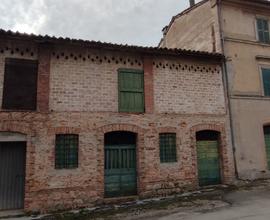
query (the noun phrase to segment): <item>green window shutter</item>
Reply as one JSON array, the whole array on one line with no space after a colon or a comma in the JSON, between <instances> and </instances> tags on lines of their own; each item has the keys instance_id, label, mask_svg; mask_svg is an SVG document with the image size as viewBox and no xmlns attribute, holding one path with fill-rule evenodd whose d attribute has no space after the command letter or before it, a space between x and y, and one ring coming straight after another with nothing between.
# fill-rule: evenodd
<instances>
[{"instance_id":1,"label":"green window shutter","mask_svg":"<svg viewBox=\"0 0 270 220\"><path fill-rule=\"evenodd\" d=\"M58 134L60 135L56 135L55 148L55 168L58 169L68 169L77 168L78 166L78 139L79 141L78 135L70 134Z\"/></svg>"},{"instance_id":2,"label":"green window shutter","mask_svg":"<svg viewBox=\"0 0 270 220\"><path fill-rule=\"evenodd\" d=\"M261 18L257 19L257 28L259 41L265 43L270 43L269 25L269 24L268 20L264 19L259 19Z\"/></svg>"},{"instance_id":3,"label":"green window shutter","mask_svg":"<svg viewBox=\"0 0 270 220\"><path fill-rule=\"evenodd\" d=\"M174 133L162 133L160 134L159 135L160 153L160 159L161 163L177 162L176 147L176 134Z\"/></svg>"},{"instance_id":4,"label":"green window shutter","mask_svg":"<svg viewBox=\"0 0 270 220\"><path fill-rule=\"evenodd\" d=\"M142 71L120 70L118 74L119 92L119 111L122 112L136 112L140 113L144 112L144 75Z\"/></svg>"},{"instance_id":5,"label":"green window shutter","mask_svg":"<svg viewBox=\"0 0 270 220\"><path fill-rule=\"evenodd\" d=\"M270 69L264 69L263 67L262 71L262 75L264 88L264 95L266 96L270 96Z\"/></svg>"}]
</instances>

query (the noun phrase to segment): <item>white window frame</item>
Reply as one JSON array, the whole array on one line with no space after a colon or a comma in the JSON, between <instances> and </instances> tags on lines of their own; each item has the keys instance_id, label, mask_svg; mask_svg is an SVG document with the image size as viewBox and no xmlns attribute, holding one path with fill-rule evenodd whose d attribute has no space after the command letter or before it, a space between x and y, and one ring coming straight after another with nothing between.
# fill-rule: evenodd
<instances>
[{"instance_id":1,"label":"white window frame","mask_svg":"<svg viewBox=\"0 0 270 220\"><path fill-rule=\"evenodd\" d=\"M255 18L255 26L256 40L257 42L263 44L267 44L265 43L260 41L259 38L258 32L257 19L263 19L268 21L269 36L270 38L270 18L266 16L258 15L256 15Z\"/></svg>"},{"instance_id":2,"label":"white window frame","mask_svg":"<svg viewBox=\"0 0 270 220\"><path fill-rule=\"evenodd\" d=\"M269 69L270 71L270 64L259 64L259 68L258 66L260 75L261 92L261 93L263 97L265 97L270 98L270 96L265 96L265 92L263 78L263 71L261 70L265 69Z\"/></svg>"}]
</instances>

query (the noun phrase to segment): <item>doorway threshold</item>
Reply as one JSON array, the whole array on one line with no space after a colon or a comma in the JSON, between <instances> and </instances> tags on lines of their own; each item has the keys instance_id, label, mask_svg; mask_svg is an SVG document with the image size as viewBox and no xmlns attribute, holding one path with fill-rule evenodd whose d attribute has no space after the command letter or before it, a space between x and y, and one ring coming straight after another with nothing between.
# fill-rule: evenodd
<instances>
[{"instance_id":1,"label":"doorway threshold","mask_svg":"<svg viewBox=\"0 0 270 220\"><path fill-rule=\"evenodd\" d=\"M21 217L25 216L24 210L22 209L18 210L0 210L0 219L12 218L17 217Z\"/></svg>"}]
</instances>

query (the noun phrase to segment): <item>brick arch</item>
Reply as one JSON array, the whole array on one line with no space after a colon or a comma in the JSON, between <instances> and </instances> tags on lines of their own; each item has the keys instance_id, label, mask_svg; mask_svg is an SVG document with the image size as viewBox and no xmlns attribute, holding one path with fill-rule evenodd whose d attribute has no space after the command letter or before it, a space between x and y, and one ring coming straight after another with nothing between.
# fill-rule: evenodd
<instances>
[{"instance_id":1,"label":"brick arch","mask_svg":"<svg viewBox=\"0 0 270 220\"><path fill-rule=\"evenodd\" d=\"M196 139L196 133L200 131L204 131L206 130L219 132L220 133L219 144L219 148L221 163L221 168L222 182L225 183L229 182L231 179L231 170L229 160L228 150L229 146L227 142L225 124L205 123L207 124L200 124L193 126L190 130L192 152L194 162L193 165L194 170L198 171L197 164L197 160ZM198 179L198 175L196 171L197 181Z\"/></svg>"},{"instance_id":2,"label":"brick arch","mask_svg":"<svg viewBox=\"0 0 270 220\"><path fill-rule=\"evenodd\" d=\"M191 133L194 133L205 130L216 131L222 133L224 133L225 129L224 125L214 124L200 124L193 126L191 129Z\"/></svg>"},{"instance_id":3,"label":"brick arch","mask_svg":"<svg viewBox=\"0 0 270 220\"><path fill-rule=\"evenodd\" d=\"M112 124L110 125L106 125L102 127L101 126L98 130L98 132L104 133L103 134L115 131L126 131L133 132L139 134L144 132L144 129L141 128L135 125L129 124Z\"/></svg>"},{"instance_id":4,"label":"brick arch","mask_svg":"<svg viewBox=\"0 0 270 220\"><path fill-rule=\"evenodd\" d=\"M97 188L99 195L99 196L102 200L104 197L104 135L107 133L117 131L125 131L132 132L137 134L136 152L137 156L137 172L138 180L137 184L138 196L141 193L143 186L141 179L142 178L143 178L144 169L144 165L143 161L145 161L144 156L145 158L144 151L144 137L145 129L141 128L138 126L130 124L109 124L111 125L106 125L101 127L96 130L97 139L98 143L97 152L98 162L97 167L99 175L98 174L97 181L98 183Z\"/></svg>"},{"instance_id":5,"label":"brick arch","mask_svg":"<svg viewBox=\"0 0 270 220\"><path fill-rule=\"evenodd\" d=\"M5 123L0 123L0 132L15 132L27 135L33 134L33 133L32 129L28 125L20 123L12 122L3 122Z\"/></svg>"}]
</instances>

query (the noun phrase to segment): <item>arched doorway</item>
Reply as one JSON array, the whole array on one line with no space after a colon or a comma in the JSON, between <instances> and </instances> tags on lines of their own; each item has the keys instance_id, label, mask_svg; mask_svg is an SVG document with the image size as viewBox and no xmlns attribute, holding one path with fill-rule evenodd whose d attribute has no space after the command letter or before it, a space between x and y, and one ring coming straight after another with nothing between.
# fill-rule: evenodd
<instances>
[{"instance_id":1,"label":"arched doorway","mask_svg":"<svg viewBox=\"0 0 270 220\"><path fill-rule=\"evenodd\" d=\"M25 181L26 157L26 135L20 133L8 132L0 132L0 210L20 209L24 208Z\"/></svg>"},{"instance_id":2,"label":"arched doorway","mask_svg":"<svg viewBox=\"0 0 270 220\"><path fill-rule=\"evenodd\" d=\"M116 197L136 195L137 193L137 188L136 153L136 144L137 134L132 132L120 131L113 131L105 134L104 144L105 146L104 156L104 160L105 190L105 197Z\"/></svg>"},{"instance_id":3,"label":"arched doorway","mask_svg":"<svg viewBox=\"0 0 270 220\"><path fill-rule=\"evenodd\" d=\"M221 164L220 160L219 145L220 133L216 131L204 130L205 131L200 131L196 133L196 139L197 157L198 177L200 186L212 185L216 185L221 183L221 173L220 164Z\"/></svg>"}]
</instances>

